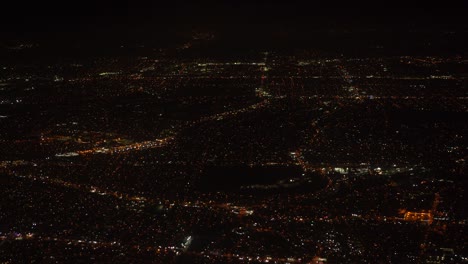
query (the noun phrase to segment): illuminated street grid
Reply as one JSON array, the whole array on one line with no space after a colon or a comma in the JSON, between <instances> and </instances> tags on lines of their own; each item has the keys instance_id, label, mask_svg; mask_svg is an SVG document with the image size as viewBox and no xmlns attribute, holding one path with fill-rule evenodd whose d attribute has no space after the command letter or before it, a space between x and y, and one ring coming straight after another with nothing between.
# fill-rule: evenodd
<instances>
[{"instance_id":1,"label":"illuminated street grid","mask_svg":"<svg viewBox=\"0 0 468 264\"><path fill-rule=\"evenodd\" d=\"M208 51L188 60L183 55L214 37L209 34L206 40L194 38L173 48L147 49L134 56L81 57L55 62L0 62L0 186L3 198L0 204L0 263L91 261L111 261L118 263L467 263L465 182L466 164L468 58L463 56L348 56L317 52L249 51L242 57L217 58ZM13 52L33 48L24 44Z\"/></svg>"}]
</instances>

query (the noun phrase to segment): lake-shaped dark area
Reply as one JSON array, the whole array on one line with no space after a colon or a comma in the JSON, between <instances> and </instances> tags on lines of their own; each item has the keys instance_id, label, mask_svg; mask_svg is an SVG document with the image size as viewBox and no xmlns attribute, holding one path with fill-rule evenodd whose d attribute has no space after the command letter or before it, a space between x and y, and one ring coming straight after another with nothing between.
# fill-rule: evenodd
<instances>
[{"instance_id":1,"label":"lake-shaped dark area","mask_svg":"<svg viewBox=\"0 0 468 264\"><path fill-rule=\"evenodd\" d=\"M253 190L276 191L274 190L300 189L317 190L323 186L323 180L317 175L309 174L305 174L300 166L259 166L237 165L231 166L211 166L206 168L200 181L200 189L204 191L230 191L234 192L242 190L244 191Z\"/></svg>"}]
</instances>

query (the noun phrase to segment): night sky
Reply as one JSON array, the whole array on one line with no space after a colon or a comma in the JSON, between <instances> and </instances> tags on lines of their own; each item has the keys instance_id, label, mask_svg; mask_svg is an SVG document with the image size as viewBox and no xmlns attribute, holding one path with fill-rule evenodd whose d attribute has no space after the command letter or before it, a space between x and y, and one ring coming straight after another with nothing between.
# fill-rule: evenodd
<instances>
[{"instance_id":1,"label":"night sky","mask_svg":"<svg viewBox=\"0 0 468 264\"><path fill-rule=\"evenodd\" d=\"M337 1L188 1L112 1L108 0L94 1L87 0L81 1L74 1L12 1L3 5L1 19L3 32L12 33L18 35L41 32L87 32L99 30L114 30L118 31L143 27L148 29L157 28L177 27L181 25L200 26L216 26L233 25L241 27L247 25L258 24L274 26L283 25L289 26L328 27L346 27L375 25L394 26L406 26L410 25L425 26L439 25L466 26L464 16L468 7L468 3L463 1L447 1L432 3L420 1L408 3L400 3L392 1L361 1L343 4Z\"/></svg>"}]
</instances>

